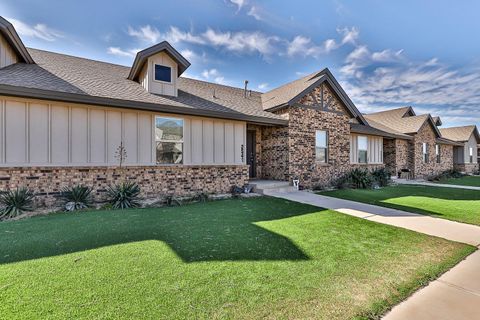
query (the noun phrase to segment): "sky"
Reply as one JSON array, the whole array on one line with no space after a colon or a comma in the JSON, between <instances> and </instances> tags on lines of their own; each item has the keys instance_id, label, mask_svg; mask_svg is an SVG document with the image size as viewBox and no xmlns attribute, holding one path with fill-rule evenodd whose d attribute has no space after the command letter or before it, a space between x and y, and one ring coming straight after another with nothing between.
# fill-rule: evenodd
<instances>
[{"instance_id":1,"label":"sky","mask_svg":"<svg viewBox=\"0 0 480 320\"><path fill-rule=\"evenodd\" d=\"M249 80L249 89L265 92L285 83L327 67L329 68L361 112L368 113L406 105L413 106L417 114L428 113L441 117L445 127L450 126L474 124L480 125L480 18L480 1L417 0L389 1L372 0L356 1L336 0L298 1L215 0L137 1L86 0L78 1L52 0L37 1L3 0L0 4L0 15L12 22L26 46L130 66L137 52L166 39L192 63L185 76L242 88L244 80Z\"/></svg>"}]
</instances>

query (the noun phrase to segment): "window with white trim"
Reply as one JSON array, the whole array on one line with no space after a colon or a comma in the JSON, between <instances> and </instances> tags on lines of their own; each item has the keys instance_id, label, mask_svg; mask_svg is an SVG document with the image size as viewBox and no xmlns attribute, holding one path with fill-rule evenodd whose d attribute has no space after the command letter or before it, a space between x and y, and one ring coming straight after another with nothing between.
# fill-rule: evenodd
<instances>
[{"instance_id":1,"label":"window with white trim","mask_svg":"<svg viewBox=\"0 0 480 320\"><path fill-rule=\"evenodd\" d=\"M429 162L428 145L427 143L422 143L422 149L423 161L424 163L428 163Z\"/></svg>"},{"instance_id":2,"label":"window with white trim","mask_svg":"<svg viewBox=\"0 0 480 320\"><path fill-rule=\"evenodd\" d=\"M183 139L184 135L183 131L184 127L184 123L183 119L156 116L155 121L155 131L156 153L156 162L159 164L183 164Z\"/></svg>"},{"instance_id":3,"label":"window with white trim","mask_svg":"<svg viewBox=\"0 0 480 320\"><path fill-rule=\"evenodd\" d=\"M323 163L327 163L328 159L328 135L327 131L319 130L316 131L315 150L315 158L316 162Z\"/></svg>"},{"instance_id":4,"label":"window with white trim","mask_svg":"<svg viewBox=\"0 0 480 320\"><path fill-rule=\"evenodd\" d=\"M358 136L357 138L358 158L358 163L367 163L368 161L368 138L365 136Z\"/></svg>"},{"instance_id":5,"label":"window with white trim","mask_svg":"<svg viewBox=\"0 0 480 320\"><path fill-rule=\"evenodd\" d=\"M441 146L438 144L435 145L436 161L437 163L441 163Z\"/></svg>"},{"instance_id":6,"label":"window with white trim","mask_svg":"<svg viewBox=\"0 0 480 320\"><path fill-rule=\"evenodd\" d=\"M166 82L170 83L172 81L172 77L171 72L172 74L172 68L167 66L156 64L154 66L154 80L159 81Z\"/></svg>"},{"instance_id":7,"label":"window with white trim","mask_svg":"<svg viewBox=\"0 0 480 320\"><path fill-rule=\"evenodd\" d=\"M473 163L473 147L469 147L469 159L470 163Z\"/></svg>"}]
</instances>

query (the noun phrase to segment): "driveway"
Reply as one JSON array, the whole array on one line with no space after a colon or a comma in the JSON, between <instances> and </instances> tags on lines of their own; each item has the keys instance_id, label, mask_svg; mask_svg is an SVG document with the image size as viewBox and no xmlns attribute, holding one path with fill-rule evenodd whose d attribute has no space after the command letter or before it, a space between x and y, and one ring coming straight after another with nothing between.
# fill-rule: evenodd
<instances>
[{"instance_id":1,"label":"driveway","mask_svg":"<svg viewBox=\"0 0 480 320\"><path fill-rule=\"evenodd\" d=\"M422 320L448 320L452 319L461 320L479 319L480 311L480 278L477 273L480 268L480 252L478 250L463 261L424 288L419 290L406 300L393 308L390 312L385 315L384 319L389 320L411 319ZM313 205L338 211L342 213L377 222L404 228L454 241L465 243L479 247L480 243L480 227L428 216L341 199L324 196L302 191L284 192L279 192L272 189L264 190L265 195L271 196Z\"/></svg>"}]
</instances>

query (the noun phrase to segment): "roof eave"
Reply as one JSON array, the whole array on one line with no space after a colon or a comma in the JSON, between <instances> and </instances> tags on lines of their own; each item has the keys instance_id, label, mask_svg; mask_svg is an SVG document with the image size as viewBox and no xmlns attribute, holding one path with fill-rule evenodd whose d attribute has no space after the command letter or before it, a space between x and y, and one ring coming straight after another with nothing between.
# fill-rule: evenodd
<instances>
[{"instance_id":1,"label":"roof eave","mask_svg":"<svg viewBox=\"0 0 480 320\"><path fill-rule=\"evenodd\" d=\"M248 115L247 114L223 112L200 109L194 109L168 105L142 102L101 97L72 93L39 89L13 86L0 84L0 95L39 99L92 105L123 108L177 114L201 116L224 119L244 121L251 123L255 123L259 124L284 126L288 125L288 120L282 119Z\"/></svg>"}]
</instances>

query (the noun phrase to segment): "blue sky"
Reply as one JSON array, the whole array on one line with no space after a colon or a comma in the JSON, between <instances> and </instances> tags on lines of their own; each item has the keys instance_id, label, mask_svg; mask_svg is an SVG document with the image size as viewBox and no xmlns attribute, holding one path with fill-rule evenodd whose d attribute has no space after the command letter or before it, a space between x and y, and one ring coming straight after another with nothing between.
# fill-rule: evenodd
<instances>
[{"instance_id":1,"label":"blue sky","mask_svg":"<svg viewBox=\"0 0 480 320\"><path fill-rule=\"evenodd\" d=\"M12 22L27 46L131 66L135 52L166 39L192 63L185 76L241 87L247 78L251 89L265 91L309 73L329 67L362 112L371 112L395 106L411 105L420 113L430 113L441 116L445 125L480 124L480 43L479 1L381 1L377 0L351 1L334 0L322 1L266 1L244 0L166 1L84 1L46 0L42 1L1 0L0 13Z\"/></svg>"}]
</instances>

